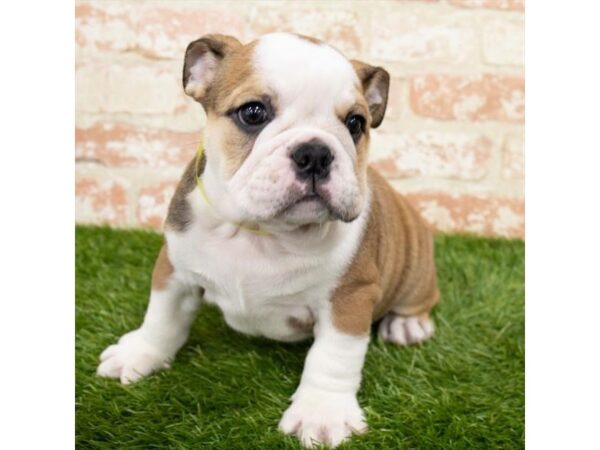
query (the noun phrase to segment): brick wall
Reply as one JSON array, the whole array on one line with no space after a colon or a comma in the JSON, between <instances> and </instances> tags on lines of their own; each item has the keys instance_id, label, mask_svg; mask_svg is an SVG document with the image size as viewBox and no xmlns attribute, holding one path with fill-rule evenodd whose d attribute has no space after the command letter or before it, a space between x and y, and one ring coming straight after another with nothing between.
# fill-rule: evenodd
<instances>
[{"instance_id":1,"label":"brick wall","mask_svg":"<svg viewBox=\"0 0 600 450\"><path fill-rule=\"evenodd\" d=\"M324 39L351 57L386 67L392 75L390 102L384 124L372 134L371 160L399 191L405 193L434 227L446 231L522 237L524 229L524 45L524 0L269 1L110 1L76 1L76 218L79 223L107 223L117 226L160 227L176 183L186 162L193 157L204 120L201 107L183 94L180 79L183 53L188 42L208 32L231 33L244 42L271 31L294 31Z\"/></svg>"}]
</instances>

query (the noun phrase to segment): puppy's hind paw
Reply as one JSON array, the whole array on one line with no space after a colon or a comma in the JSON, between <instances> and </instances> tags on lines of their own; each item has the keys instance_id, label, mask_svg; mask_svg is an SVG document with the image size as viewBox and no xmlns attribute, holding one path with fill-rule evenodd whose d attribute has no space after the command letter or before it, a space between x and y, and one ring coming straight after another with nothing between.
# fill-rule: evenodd
<instances>
[{"instance_id":1,"label":"puppy's hind paw","mask_svg":"<svg viewBox=\"0 0 600 450\"><path fill-rule=\"evenodd\" d=\"M390 312L384 317L380 323L378 331L379 338L386 342L390 342L402 346L420 343L430 338L434 332L434 324L429 316L403 316Z\"/></svg>"}]
</instances>

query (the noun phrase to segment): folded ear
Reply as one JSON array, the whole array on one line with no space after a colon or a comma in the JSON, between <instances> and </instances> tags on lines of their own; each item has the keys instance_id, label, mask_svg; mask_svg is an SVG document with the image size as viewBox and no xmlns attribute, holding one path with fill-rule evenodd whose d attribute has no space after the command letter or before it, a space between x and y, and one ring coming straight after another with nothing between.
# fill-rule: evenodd
<instances>
[{"instance_id":1,"label":"folded ear","mask_svg":"<svg viewBox=\"0 0 600 450\"><path fill-rule=\"evenodd\" d=\"M201 103L205 97L214 79L219 66L228 53L241 46L241 43L236 39L230 36L217 34L210 34L190 43L186 50L183 71L183 85L185 93L189 95Z\"/></svg>"},{"instance_id":2,"label":"folded ear","mask_svg":"<svg viewBox=\"0 0 600 450\"><path fill-rule=\"evenodd\" d=\"M380 67L374 67L362 62L353 59L351 62L362 84L363 92L369 108L372 119L371 124L371 128L377 128L383 120L387 104L390 79L389 73L384 69Z\"/></svg>"}]
</instances>

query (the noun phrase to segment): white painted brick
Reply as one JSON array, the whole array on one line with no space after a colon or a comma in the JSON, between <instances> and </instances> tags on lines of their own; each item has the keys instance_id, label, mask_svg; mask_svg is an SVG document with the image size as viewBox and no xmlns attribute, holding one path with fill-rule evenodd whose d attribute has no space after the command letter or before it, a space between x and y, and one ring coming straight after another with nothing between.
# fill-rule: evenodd
<instances>
[{"instance_id":1,"label":"white painted brick","mask_svg":"<svg viewBox=\"0 0 600 450\"><path fill-rule=\"evenodd\" d=\"M509 65L522 66L524 63L524 24L520 21L497 20L487 21L484 27L483 36L483 51L485 61L491 64L502 65Z\"/></svg>"},{"instance_id":2,"label":"white painted brick","mask_svg":"<svg viewBox=\"0 0 600 450\"><path fill-rule=\"evenodd\" d=\"M114 64L91 64L78 67L76 71L76 110L87 112L105 112L114 113L123 112L149 114L172 114L184 111L187 107L186 99L182 91L179 75L167 70L150 66L130 66Z\"/></svg>"},{"instance_id":3,"label":"white painted brick","mask_svg":"<svg viewBox=\"0 0 600 450\"><path fill-rule=\"evenodd\" d=\"M412 7L393 4L374 9L372 23L371 54L374 58L411 64L418 63L438 62L456 64L476 59L479 53L477 34L475 24L463 19L465 17L463 12L447 14L442 14L428 6Z\"/></svg>"}]
</instances>

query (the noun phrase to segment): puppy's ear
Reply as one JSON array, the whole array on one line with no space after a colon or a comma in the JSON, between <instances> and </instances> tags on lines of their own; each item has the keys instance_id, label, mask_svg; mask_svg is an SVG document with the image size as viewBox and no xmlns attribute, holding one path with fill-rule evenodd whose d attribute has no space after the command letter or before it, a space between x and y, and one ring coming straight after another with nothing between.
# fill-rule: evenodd
<instances>
[{"instance_id":1,"label":"puppy's ear","mask_svg":"<svg viewBox=\"0 0 600 450\"><path fill-rule=\"evenodd\" d=\"M218 68L224 58L232 51L242 45L237 39L230 36L217 34L210 34L190 43L186 50L183 71L183 85L185 93L202 103L206 96L215 77Z\"/></svg>"},{"instance_id":2,"label":"puppy's ear","mask_svg":"<svg viewBox=\"0 0 600 450\"><path fill-rule=\"evenodd\" d=\"M389 73L384 69L380 67L374 67L362 62L353 59L351 62L362 84L363 92L369 108L372 119L371 124L371 128L377 128L383 120L387 104L390 79Z\"/></svg>"}]
</instances>

